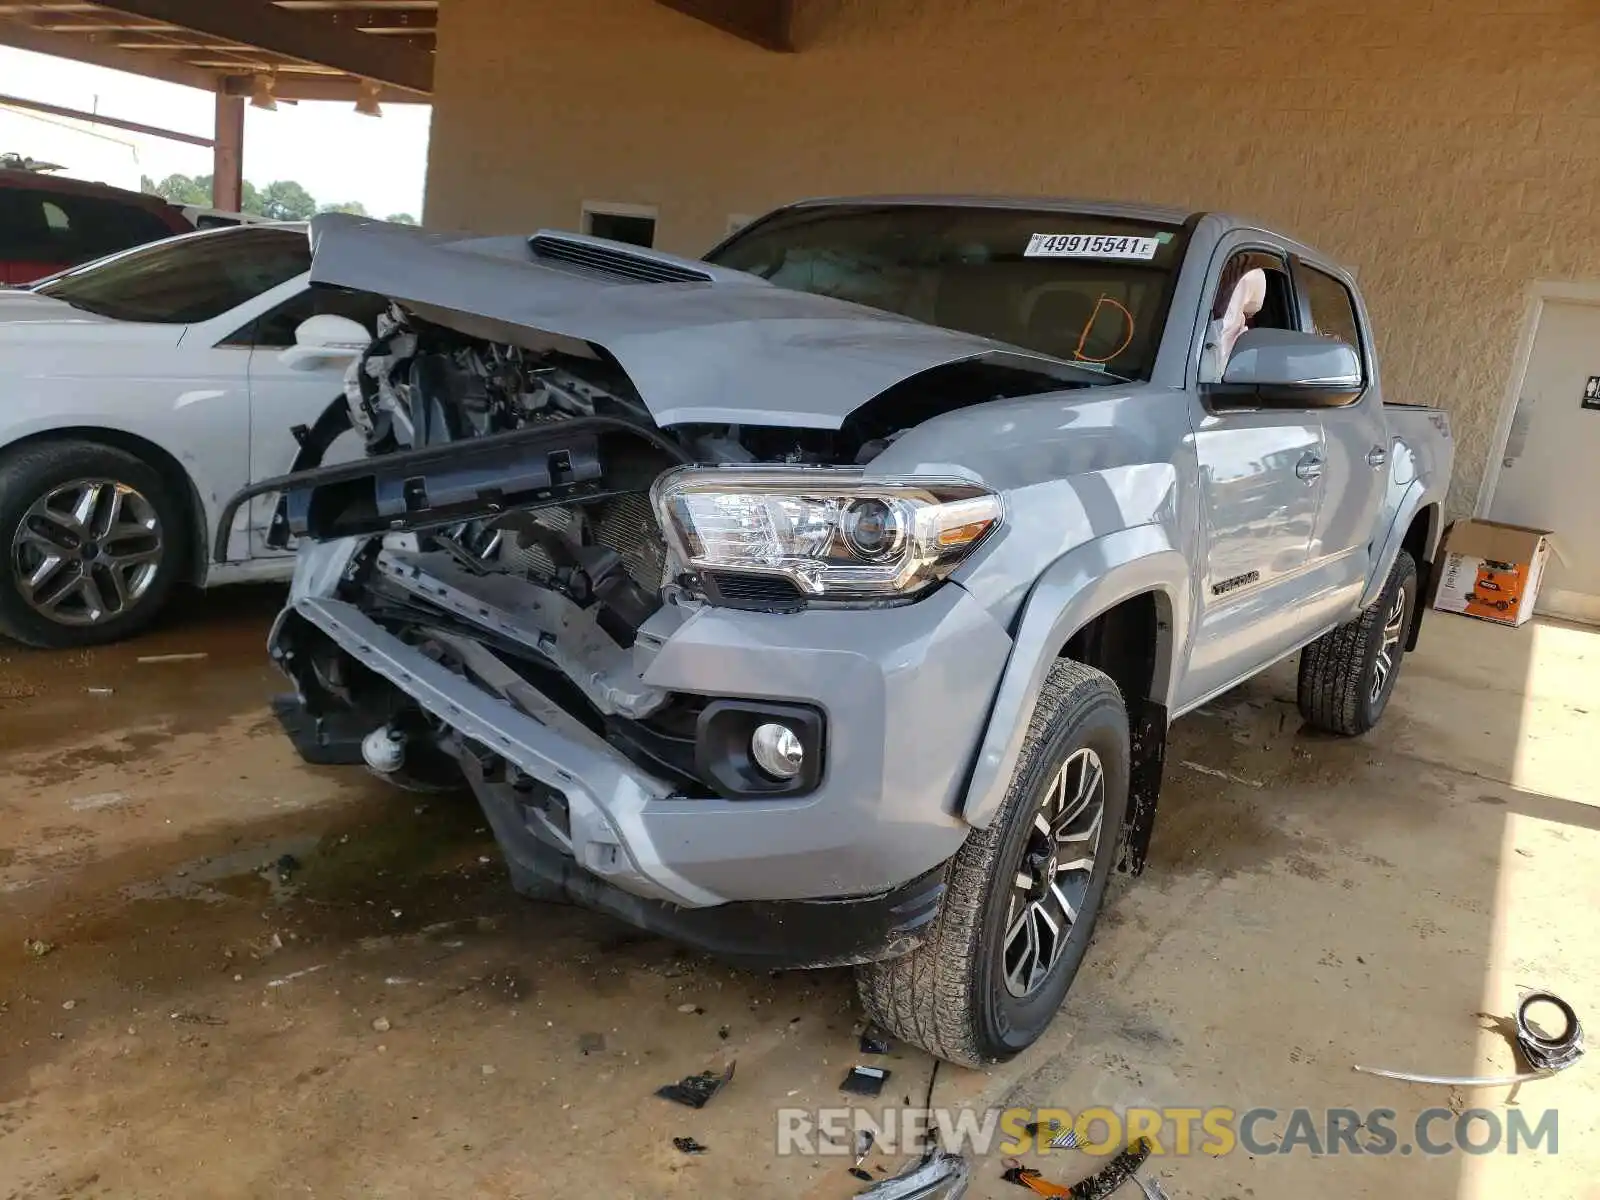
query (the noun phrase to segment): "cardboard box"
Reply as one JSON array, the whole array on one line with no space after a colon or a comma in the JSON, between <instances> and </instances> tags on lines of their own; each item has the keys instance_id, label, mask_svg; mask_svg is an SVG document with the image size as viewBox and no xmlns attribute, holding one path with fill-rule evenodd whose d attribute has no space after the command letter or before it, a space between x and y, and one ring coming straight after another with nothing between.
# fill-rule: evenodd
<instances>
[{"instance_id":1,"label":"cardboard box","mask_svg":"<svg viewBox=\"0 0 1600 1200\"><path fill-rule=\"evenodd\" d=\"M1443 544L1434 609L1455 612L1501 624L1519 626L1531 619L1550 548L1550 531L1470 518L1451 525Z\"/></svg>"}]
</instances>

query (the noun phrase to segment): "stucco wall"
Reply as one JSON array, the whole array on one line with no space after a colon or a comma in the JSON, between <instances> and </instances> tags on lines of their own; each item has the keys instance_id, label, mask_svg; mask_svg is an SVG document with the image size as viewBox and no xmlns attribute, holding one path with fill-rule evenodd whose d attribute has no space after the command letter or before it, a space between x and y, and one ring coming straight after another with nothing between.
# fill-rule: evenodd
<instances>
[{"instance_id":1,"label":"stucco wall","mask_svg":"<svg viewBox=\"0 0 1600 1200\"><path fill-rule=\"evenodd\" d=\"M1449 408L1460 436L1453 510L1470 508L1482 472L1531 280L1600 280L1600 10L1592 0L812 0L798 0L799 54L769 54L645 0L445 0L441 17L428 188L428 224L493 231L576 225L584 199L659 205L658 246L697 254L723 235L730 213L754 213L801 195L880 191L998 191L1126 198L1249 212L1330 251L1358 271L1372 307L1391 396Z\"/></svg>"}]
</instances>

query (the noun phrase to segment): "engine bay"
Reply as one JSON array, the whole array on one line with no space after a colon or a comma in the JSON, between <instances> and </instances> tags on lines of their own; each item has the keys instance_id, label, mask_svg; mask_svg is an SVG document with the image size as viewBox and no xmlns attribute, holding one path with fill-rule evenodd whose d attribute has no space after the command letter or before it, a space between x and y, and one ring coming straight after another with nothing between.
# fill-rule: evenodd
<instances>
[{"instance_id":1,"label":"engine bay","mask_svg":"<svg viewBox=\"0 0 1600 1200\"><path fill-rule=\"evenodd\" d=\"M339 592L387 630L523 709L551 704L689 795L708 792L695 767L693 730L704 698L672 695L642 682L653 651L704 602L782 612L805 607L792 587L766 578L722 579L686 570L664 535L650 492L663 473L678 467L859 467L871 462L911 426L973 403L1076 386L1056 373L977 358L950 363L905 379L848 415L838 429L742 424L658 425L626 374L601 348L551 335L497 343L433 323L394 304L380 322L376 338L345 375L346 426L365 442L364 458L264 482L241 496L282 491L273 535L318 541L360 537ZM422 780L451 774L445 758L459 757L459 737L403 700L308 625L274 647L311 714L346 711L413 750L411 774Z\"/></svg>"}]
</instances>

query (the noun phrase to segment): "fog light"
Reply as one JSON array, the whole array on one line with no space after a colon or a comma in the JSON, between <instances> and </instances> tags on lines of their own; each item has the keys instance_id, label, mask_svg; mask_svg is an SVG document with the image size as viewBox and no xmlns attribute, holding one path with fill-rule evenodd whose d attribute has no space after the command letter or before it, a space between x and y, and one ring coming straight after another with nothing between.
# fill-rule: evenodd
<instances>
[{"instance_id":1,"label":"fog light","mask_svg":"<svg viewBox=\"0 0 1600 1200\"><path fill-rule=\"evenodd\" d=\"M804 749L800 737L786 725L775 723L763 723L755 729L751 739L751 752L753 758L762 771L779 780L793 779L800 772L804 758Z\"/></svg>"}]
</instances>

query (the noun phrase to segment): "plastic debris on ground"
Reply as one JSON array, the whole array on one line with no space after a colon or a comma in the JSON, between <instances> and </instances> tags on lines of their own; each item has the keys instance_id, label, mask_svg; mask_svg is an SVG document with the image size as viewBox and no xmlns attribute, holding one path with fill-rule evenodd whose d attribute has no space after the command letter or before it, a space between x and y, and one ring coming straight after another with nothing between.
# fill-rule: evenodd
<instances>
[{"instance_id":1,"label":"plastic debris on ground","mask_svg":"<svg viewBox=\"0 0 1600 1200\"><path fill-rule=\"evenodd\" d=\"M587 1055L604 1051L606 1047L606 1042L603 1034L596 1032L583 1032L578 1036L578 1049L582 1054Z\"/></svg>"},{"instance_id":2,"label":"plastic debris on ground","mask_svg":"<svg viewBox=\"0 0 1600 1200\"><path fill-rule=\"evenodd\" d=\"M703 1108L733 1077L736 1063L730 1062L723 1072L708 1071L686 1077L677 1083L665 1085L657 1090L656 1095L664 1099L696 1109Z\"/></svg>"},{"instance_id":3,"label":"plastic debris on ground","mask_svg":"<svg viewBox=\"0 0 1600 1200\"><path fill-rule=\"evenodd\" d=\"M136 661L141 664L155 664L190 661L200 660L208 657L208 652L190 652L140 656Z\"/></svg>"},{"instance_id":4,"label":"plastic debris on ground","mask_svg":"<svg viewBox=\"0 0 1600 1200\"><path fill-rule=\"evenodd\" d=\"M36 958L42 958L53 952L56 948L55 944L43 939L28 938L23 941L24 949L29 956Z\"/></svg>"},{"instance_id":5,"label":"plastic debris on ground","mask_svg":"<svg viewBox=\"0 0 1600 1200\"><path fill-rule=\"evenodd\" d=\"M1039 1171L1008 1159L1003 1178L1041 1196L1065 1197L1069 1200L1101 1200L1109 1196L1135 1175L1151 1154L1151 1144L1148 1139L1141 1138L1119 1153L1101 1170L1088 1178L1071 1185L1061 1185L1045 1179Z\"/></svg>"},{"instance_id":6,"label":"plastic debris on ground","mask_svg":"<svg viewBox=\"0 0 1600 1200\"><path fill-rule=\"evenodd\" d=\"M840 1090L847 1093L871 1097L879 1095L891 1074L887 1068L869 1067L857 1065L852 1068L839 1085Z\"/></svg>"},{"instance_id":7,"label":"plastic debris on ground","mask_svg":"<svg viewBox=\"0 0 1600 1200\"><path fill-rule=\"evenodd\" d=\"M851 1175L859 1180L873 1182L873 1176L863 1168L863 1163L873 1147L875 1139L873 1133L869 1130L858 1130L855 1135L854 1147L856 1152L854 1162L848 1170Z\"/></svg>"},{"instance_id":8,"label":"plastic debris on ground","mask_svg":"<svg viewBox=\"0 0 1600 1200\"><path fill-rule=\"evenodd\" d=\"M1024 1129L1030 1137L1046 1136L1050 1138L1049 1146L1054 1149L1078 1149L1078 1139L1072 1126L1064 1126L1057 1120L1053 1118L1046 1122L1029 1122Z\"/></svg>"},{"instance_id":9,"label":"plastic debris on ground","mask_svg":"<svg viewBox=\"0 0 1600 1200\"><path fill-rule=\"evenodd\" d=\"M707 1153L708 1148L692 1137L673 1137L672 1143L676 1149L687 1155L699 1155Z\"/></svg>"},{"instance_id":10,"label":"plastic debris on ground","mask_svg":"<svg viewBox=\"0 0 1600 1200\"><path fill-rule=\"evenodd\" d=\"M1574 1009L1563 999L1550 992L1537 991L1527 994L1520 1003L1513 1018L1516 1049L1531 1070L1510 1075L1490 1076L1441 1075L1356 1065L1353 1070L1404 1082L1459 1087L1513 1086L1546 1078L1573 1065L1583 1056L1584 1048L1581 1024ZM1536 1005L1549 1005L1559 1012L1566 1025L1560 1034L1548 1034L1533 1024L1528 1011Z\"/></svg>"},{"instance_id":11,"label":"plastic debris on ground","mask_svg":"<svg viewBox=\"0 0 1600 1200\"><path fill-rule=\"evenodd\" d=\"M890 1042L886 1035L872 1025L868 1025L865 1030L861 1033L859 1041L859 1049L862 1054L877 1055L884 1055L890 1052Z\"/></svg>"},{"instance_id":12,"label":"plastic debris on ground","mask_svg":"<svg viewBox=\"0 0 1600 1200\"><path fill-rule=\"evenodd\" d=\"M855 1196L872 1200L958 1200L966 1194L970 1181L970 1165L964 1156L940 1150L931 1150L919 1160L915 1160L898 1174L873 1183L857 1192Z\"/></svg>"}]
</instances>

